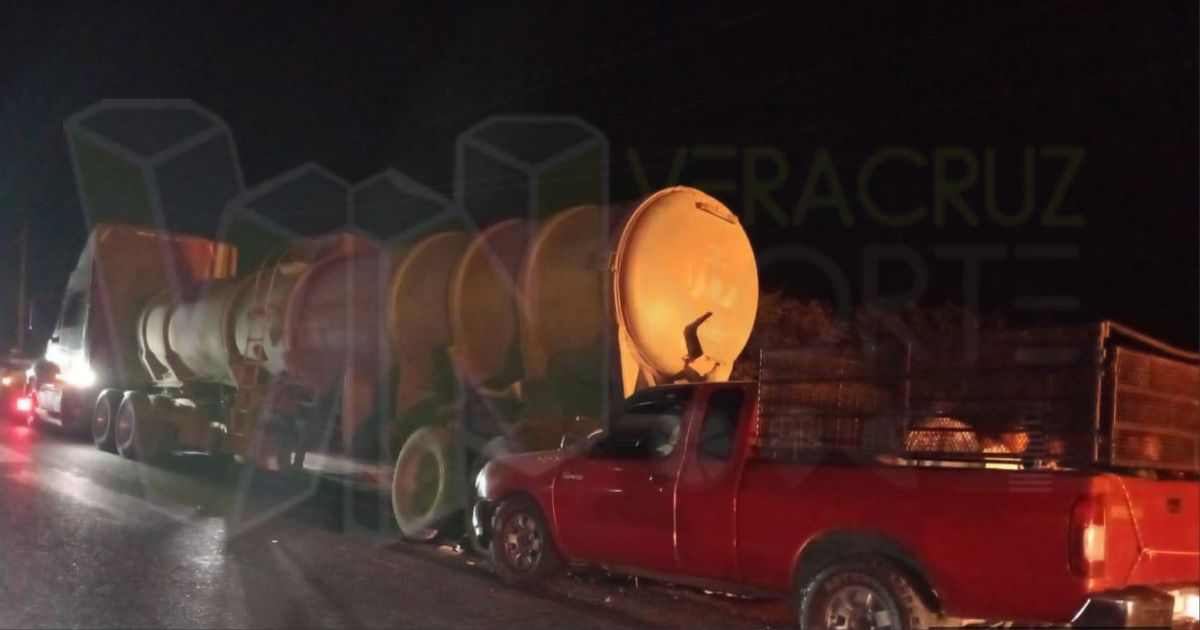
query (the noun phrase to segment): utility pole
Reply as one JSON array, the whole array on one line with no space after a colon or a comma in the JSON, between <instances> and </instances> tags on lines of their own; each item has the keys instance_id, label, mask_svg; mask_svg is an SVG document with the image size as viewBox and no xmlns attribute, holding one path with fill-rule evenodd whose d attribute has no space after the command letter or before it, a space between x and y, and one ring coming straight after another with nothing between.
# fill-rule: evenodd
<instances>
[{"instance_id":1,"label":"utility pole","mask_svg":"<svg viewBox=\"0 0 1200 630\"><path fill-rule=\"evenodd\" d=\"M25 348L27 301L27 270L28 248L28 221L23 221L21 227L19 237L19 260L18 283L17 310L16 323L17 327L16 342L16 348L24 354Z\"/></svg>"}]
</instances>

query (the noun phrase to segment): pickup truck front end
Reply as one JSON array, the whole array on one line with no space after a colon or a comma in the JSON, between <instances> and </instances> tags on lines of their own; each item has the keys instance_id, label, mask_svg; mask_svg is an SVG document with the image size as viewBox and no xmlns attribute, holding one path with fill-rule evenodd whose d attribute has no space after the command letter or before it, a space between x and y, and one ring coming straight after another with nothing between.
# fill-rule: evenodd
<instances>
[{"instance_id":1,"label":"pickup truck front end","mask_svg":"<svg viewBox=\"0 0 1200 630\"><path fill-rule=\"evenodd\" d=\"M492 523L499 500L517 495L527 496L539 505L551 505L550 497L560 468L563 462L572 455L572 451L571 450L543 451L498 457L487 463L480 471L474 481L476 501L473 507L472 520L473 533L477 541L486 548L491 543L494 529Z\"/></svg>"}]
</instances>

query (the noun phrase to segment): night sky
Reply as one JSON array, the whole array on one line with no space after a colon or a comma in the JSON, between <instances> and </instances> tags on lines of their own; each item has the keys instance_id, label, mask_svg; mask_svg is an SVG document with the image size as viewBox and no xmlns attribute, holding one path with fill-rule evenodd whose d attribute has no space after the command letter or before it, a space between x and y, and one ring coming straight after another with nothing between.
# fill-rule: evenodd
<instances>
[{"instance_id":1,"label":"night sky","mask_svg":"<svg viewBox=\"0 0 1200 630\"><path fill-rule=\"evenodd\" d=\"M610 140L612 198L629 201L641 194L640 178L657 188L678 168L678 183L702 184L742 216L760 253L799 243L826 253L851 280L860 302L864 254L900 243L930 269L924 303L964 301L962 265L937 253L965 244L1002 246L1005 256L983 263L981 308L1018 319L1081 321L1108 316L1193 348L1198 342L1198 121L1197 3L1125 3L1075 2L920 9L907 2L872 3L846 11L839 3L742 3L670 9L639 2L577 2L468 8L439 3L21 3L2 8L0 74L0 347L11 342L14 232L22 220L30 222L34 293L54 296L61 288L86 235L63 131L65 118L104 97L189 97L225 118L235 134L247 186L313 160L353 183L391 166L449 195L455 136L490 114L576 114L602 130ZM976 226L952 208L941 226L933 217L935 156L966 154L981 165L993 155L996 206L1013 213L1023 200L1026 150L1033 156L1032 217L1008 226L983 217ZM788 170L770 195L782 210L783 222L760 207L752 218L745 213L746 152L783 156ZM924 205L927 217L897 228L869 217L855 190L864 165L889 147L901 147L925 165L893 160L879 167L870 183L873 202L894 213ZM829 298L831 285L811 267L797 264L764 268L763 285L806 297ZM1080 308L1069 313L1026 315L1011 313L1016 296L1049 293L1076 295ZM846 215L833 202L796 214L816 163L819 168L809 196L830 198L829 164L846 200ZM1078 248L1078 258L1058 261L1017 260L1011 252L1039 244ZM1044 215L1068 164L1062 149L1083 156L1048 222ZM961 197L977 216L985 215L983 175ZM903 287L910 281L904 268L884 272L883 287ZM949 178L963 163L950 161Z\"/></svg>"}]
</instances>

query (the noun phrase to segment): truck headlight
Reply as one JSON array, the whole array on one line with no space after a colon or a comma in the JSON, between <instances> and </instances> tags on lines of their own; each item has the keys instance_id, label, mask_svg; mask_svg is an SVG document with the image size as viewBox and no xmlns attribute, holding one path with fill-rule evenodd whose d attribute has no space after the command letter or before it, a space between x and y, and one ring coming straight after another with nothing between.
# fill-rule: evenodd
<instances>
[{"instance_id":1,"label":"truck headlight","mask_svg":"<svg viewBox=\"0 0 1200 630\"><path fill-rule=\"evenodd\" d=\"M86 366L75 366L60 375L60 379L69 385L76 388L85 389L89 388L95 385L97 378L95 372Z\"/></svg>"},{"instance_id":2,"label":"truck headlight","mask_svg":"<svg viewBox=\"0 0 1200 630\"><path fill-rule=\"evenodd\" d=\"M5 376L0 379L0 386L7 387L12 384L12 376Z\"/></svg>"}]
</instances>

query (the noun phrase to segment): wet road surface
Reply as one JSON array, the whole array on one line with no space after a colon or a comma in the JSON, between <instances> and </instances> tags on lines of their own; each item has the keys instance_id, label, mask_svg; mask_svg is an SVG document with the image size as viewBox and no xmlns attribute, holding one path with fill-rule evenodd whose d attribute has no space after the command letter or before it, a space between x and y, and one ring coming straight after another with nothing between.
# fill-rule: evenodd
<instances>
[{"instance_id":1,"label":"wet road surface","mask_svg":"<svg viewBox=\"0 0 1200 630\"><path fill-rule=\"evenodd\" d=\"M388 506L373 495L313 479L281 477L199 457L179 457L160 466L143 466L56 433L7 422L0 425L0 627L161 627L676 628L758 628L790 625L785 603L735 598L585 570L555 581L535 593L506 588L492 576L481 559L435 543L403 543L388 529Z\"/></svg>"}]
</instances>

